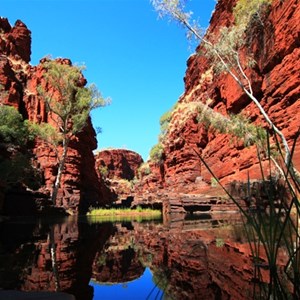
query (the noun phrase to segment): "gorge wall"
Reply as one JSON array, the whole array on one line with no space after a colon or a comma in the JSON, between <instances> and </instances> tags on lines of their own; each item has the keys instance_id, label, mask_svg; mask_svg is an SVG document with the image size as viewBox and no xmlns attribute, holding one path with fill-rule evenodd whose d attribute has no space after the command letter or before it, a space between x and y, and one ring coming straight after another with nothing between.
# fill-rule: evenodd
<instances>
[{"instance_id":1,"label":"gorge wall","mask_svg":"<svg viewBox=\"0 0 300 300\"><path fill-rule=\"evenodd\" d=\"M125 149L105 149L107 150L102 150L98 152L95 156L96 162L96 168L98 172L105 172L104 176L111 179L116 178L128 180L133 180L138 174L138 169L143 162L142 157L137 153L133 151Z\"/></svg>"},{"instance_id":2,"label":"gorge wall","mask_svg":"<svg viewBox=\"0 0 300 300\"><path fill-rule=\"evenodd\" d=\"M229 74L213 72L213 62L201 54L206 50L200 45L196 53L187 60L187 71L184 79L185 89L171 115L167 133L162 143L163 147L163 154L160 162L156 164L150 163L150 175L145 175L138 189L137 197L141 201L167 194L176 195L177 201L181 194L196 194L211 191L212 176L200 160L198 154L202 157L215 174L224 184L236 181L246 181L249 175L251 180L261 178L260 169L255 146L245 147L243 143L227 134L217 133L206 126L199 118L197 103L201 102L214 111L226 116L232 114L243 113L255 124L261 124L267 126L254 103L244 94L239 86ZM257 65L253 68L248 67L244 70L251 82L254 94L260 102L274 123L284 134L291 147L300 125L299 111L300 107L300 75L299 71L300 45L300 8L298 0L274 0L269 8L263 11L260 22L254 22L247 32L248 41L240 53L242 57L252 52ZM208 29L208 38L217 34L222 26L231 27L234 21L233 11L236 1L219 0L217 4ZM298 140L294 155L295 168L300 169L300 149Z\"/></svg>"},{"instance_id":3,"label":"gorge wall","mask_svg":"<svg viewBox=\"0 0 300 300\"><path fill-rule=\"evenodd\" d=\"M105 183L108 190L107 197L112 204L116 205L125 206L129 207L133 201L134 189L134 182L135 182L139 172L139 168L143 162L142 157L137 153L133 151L125 149L107 149L99 151L95 154L96 168L99 178L102 178Z\"/></svg>"},{"instance_id":4,"label":"gorge wall","mask_svg":"<svg viewBox=\"0 0 300 300\"><path fill-rule=\"evenodd\" d=\"M3 104L14 106L22 114L23 118L37 123L46 122L50 119L43 101L38 97L37 88L43 81L43 68L41 64L34 66L30 65L31 45L31 33L24 23L18 20L13 27L11 26L6 18L0 18L0 105ZM97 205L104 204L106 198L104 195L106 191L105 187L99 179L95 170L95 159L92 151L97 147L96 135L89 118L85 128L71 141L68 153L68 157L61 183L56 205L63 207L73 213L84 212L92 205ZM48 196L55 180L57 169L57 165L55 153L51 147L40 140L36 140L31 150L36 168L41 170L43 179L42 186L39 191ZM57 59L58 63L71 65L70 59ZM16 207L23 204L16 202Z\"/></svg>"},{"instance_id":5,"label":"gorge wall","mask_svg":"<svg viewBox=\"0 0 300 300\"><path fill-rule=\"evenodd\" d=\"M141 204L150 205L158 201L158 207L163 201L165 211L175 210L179 212L196 210L211 211L213 207L223 210L232 210L231 205L222 201L219 189L212 189L212 176L200 160L198 154L203 158L218 178L225 184L237 181L246 181L249 175L251 180L259 179L261 175L255 146L245 147L243 143L227 134L222 134L210 129L199 119L198 104L203 103L212 110L225 116L242 112L255 124L267 126L253 102L245 96L236 82L227 74L214 72L212 62L203 54L204 48L199 46L196 53L188 59L184 91L171 115L167 132L162 143L163 153L159 163L150 162L139 183L135 185L134 206ZM244 70L251 82L254 93L272 120L283 133L291 146L300 125L299 111L300 77L299 71L300 45L300 8L298 0L273 0L271 5L260 17L260 22L254 22L247 32L247 46L241 50L242 58L251 52L256 62L255 67ZM132 195L132 187L127 184L137 175L137 169L142 160L128 152L124 161L124 153L113 151L105 152L95 158L92 151L97 147L95 132L89 119L87 126L71 143L57 204L73 212L85 211L91 206L98 206L124 199ZM48 121L48 115L44 104L37 95L37 87L43 80L43 69L41 64L34 66L30 65L31 45L31 34L26 25L19 20L12 27L6 18L0 18L0 104L6 104L16 107L25 119L36 122ZM41 170L43 179L42 186L38 191L48 196L52 188L57 170L54 151L47 144L37 140L30 150L35 159L35 167ZM208 29L209 37L217 34L222 26L230 26L234 23L233 10L236 0L218 0ZM298 140L294 154L295 167L300 170L300 153ZM99 170L99 166L107 168L109 183L103 177ZM58 63L71 64L69 59L59 59ZM112 183L114 177L118 177L118 183ZM0 190L0 210L3 198ZM120 179L124 180L120 186Z\"/></svg>"}]
</instances>

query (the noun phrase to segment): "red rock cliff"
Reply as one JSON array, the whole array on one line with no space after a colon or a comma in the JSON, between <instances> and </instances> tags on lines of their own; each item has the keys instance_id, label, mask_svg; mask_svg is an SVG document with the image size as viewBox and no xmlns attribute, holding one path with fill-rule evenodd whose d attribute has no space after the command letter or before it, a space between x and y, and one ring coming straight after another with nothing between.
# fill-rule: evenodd
<instances>
[{"instance_id":1,"label":"red rock cliff","mask_svg":"<svg viewBox=\"0 0 300 300\"><path fill-rule=\"evenodd\" d=\"M2 90L0 103L15 106L23 116L24 118L34 122L47 122L48 116L45 105L37 95L37 87L43 80L43 69L42 65L32 66L29 63L30 59L31 33L21 21L17 21L13 27L9 24L8 20L4 18L0 18L0 87ZM72 140L69 148L68 157L65 168L57 201L57 205L76 213L80 210L85 211L91 205L98 205L104 202L104 197L101 190L101 185L94 167L95 165L95 159L92 151L97 147L96 135L89 118L85 129ZM57 164L54 151L44 142L37 140L32 150L35 155L38 164L43 173L44 181L41 191L47 193L51 191L54 182L57 169ZM71 64L71 61L67 59L57 59L58 63L67 64Z\"/></svg>"},{"instance_id":2,"label":"red rock cliff","mask_svg":"<svg viewBox=\"0 0 300 300\"><path fill-rule=\"evenodd\" d=\"M164 149L163 159L160 166L153 167L150 175L144 177L142 195L149 191L155 191L159 188L167 192L195 193L200 192L206 184L210 184L212 176L202 164L194 150L198 152L215 173L224 183L236 180L246 180L248 171L251 179L257 179L261 177L255 146L244 147L243 143L233 140L231 136L225 134L215 133L207 128L197 117L196 102L206 103L213 110L224 115L241 112L246 115L256 124L266 125L256 107L244 94L236 82L227 74L215 74L212 70L212 65L207 58L198 53L189 57L185 79L185 91L178 101L178 106L171 119L168 133L163 143ZM251 45L241 53L251 50L257 63L253 69L248 68L246 72L252 83L254 93L276 126L282 131L291 146L300 125L299 111L300 107L300 75L299 71L300 47L299 33L300 29L300 8L298 0L274 0L269 10L265 11L263 18L263 26L256 25L247 30ZM233 21L232 10L235 4L236 0L219 0L211 20L208 32L211 36L219 31L220 26L230 26ZM294 164L300 169L300 149L298 141L294 156ZM156 179L152 178L155 173Z\"/></svg>"},{"instance_id":3,"label":"red rock cliff","mask_svg":"<svg viewBox=\"0 0 300 300\"><path fill-rule=\"evenodd\" d=\"M115 177L121 179L131 180L137 175L138 169L143 162L142 157L137 153L133 151L124 149L109 149L103 150L98 152L95 157L96 159L96 168L98 169L104 166L107 170L107 177L111 179Z\"/></svg>"},{"instance_id":4,"label":"red rock cliff","mask_svg":"<svg viewBox=\"0 0 300 300\"><path fill-rule=\"evenodd\" d=\"M98 176L106 181L106 185L111 191L107 197L112 202L119 200L116 204L119 204L123 206L129 206L132 200L133 192L132 186L133 188L132 182L138 175L138 170L141 165L143 161L142 157L137 153L133 151L124 149L107 149L99 152L95 155L96 165L96 171L98 172Z\"/></svg>"}]
</instances>

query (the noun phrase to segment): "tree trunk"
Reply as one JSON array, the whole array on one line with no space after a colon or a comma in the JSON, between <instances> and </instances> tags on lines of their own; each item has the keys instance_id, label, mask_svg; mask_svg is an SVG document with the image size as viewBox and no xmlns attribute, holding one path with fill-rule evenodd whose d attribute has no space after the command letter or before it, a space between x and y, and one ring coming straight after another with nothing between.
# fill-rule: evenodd
<instances>
[{"instance_id":1,"label":"tree trunk","mask_svg":"<svg viewBox=\"0 0 300 300\"><path fill-rule=\"evenodd\" d=\"M63 172L67 155L69 140L70 139L64 139L63 142L63 151L62 155L60 159L58 159L59 161L57 174L53 189L51 199L54 206L56 206L56 201L60 185L61 179Z\"/></svg>"},{"instance_id":2,"label":"tree trunk","mask_svg":"<svg viewBox=\"0 0 300 300\"><path fill-rule=\"evenodd\" d=\"M50 246L50 255L51 257L52 269L54 277L55 285L55 291L60 291L60 280L59 276L57 260L56 253L55 235L54 232L54 225L51 225L49 234L48 238Z\"/></svg>"}]
</instances>

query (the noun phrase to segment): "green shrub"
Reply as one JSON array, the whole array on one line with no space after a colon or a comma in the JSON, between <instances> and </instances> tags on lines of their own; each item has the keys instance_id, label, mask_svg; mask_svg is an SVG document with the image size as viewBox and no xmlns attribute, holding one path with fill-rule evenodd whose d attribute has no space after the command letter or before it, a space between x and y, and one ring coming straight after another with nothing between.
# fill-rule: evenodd
<instances>
[{"instance_id":1,"label":"green shrub","mask_svg":"<svg viewBox=\"0 0 300 300\"><path fill-rule=\"evenodd\" d=\"M37 168L33 166L32 155L26 148L27 142L33 139L34 135L31 129L31 125L28 121L24 121L22 116L15 107L4 105L0 105L0 142L4 148L2 149L7 149L7 157L0 156L0 181L2 184L4 189L9 189L14 187L15 185L22 184L32 189L37 189L41 186L42 178L40 171Z\"/></svg>"},{"instance_id":2,"label":"green shrub","mask_svg":"<svg viewBox=\"0 0 300 300\"><path fill-rule=\"evenodd\" d=\"M144 163L139 167L138 172L138 177L141 178L144 176L151 174L151 170L149 164L146 162Z\"/></svg>"},{"instance_id":3,"label":"green shrub","mask_svg":"<svg viewBox=\"0 0 300 300\"><path fill-rule=\"evenodd\" d=\"M160 132L161 130L160 136L163 137L165 136L168 131L169 124L172 118L172 114L175 109L177 108L178 104L177 102L172 108L163 114L160 118Z\"/></svg>"},{"instance_id":4,"label":"green shrub","mask_svg":"<svg viewBox=\"0 0 300 300\"><path fill-rule=\"evenodd\" d=\"M109 172L108 167L106 166L99 166L99 169L98 167L99 172L102 177L102 178L106 178L108 176Z\"/></svg>"},{"instance_id":5,"label":"green shrub","mask_svg":"<svg viewBox=\"0 0 300 300\"><path fill-rule=\"evenodd\" d=\"M221 238L216 238L216 247L220 248L224 246L224 244L225 244L223 239Z\"/></svg>"},{"instance_id":6,"label":"green shrub","mask_svg":"<svg viewBox=\"0 0 300 300\"><path fill-rule=\"evenodd\" d=\"M27 121L24 122L21 114L17 110L17 109L11 106L4 105L0 105L0 140L6 143L10 143L16 145L24 145L28 140L34 138L30 134L28 125Z\"/></svg>"},{"instance_id":7,"label":"green shrub","mask_svg":"<svg viewBox=\"0 0 300 300\"><path fill-rule=\"evenodd\" d=\"M217 178L212 177L211 180L211 187L217 187L218 183L219 182L215 179Z\"/></svg>"},{"instance_id":8,"label":"green shrub","mask_svg":"<svg viewBox=\"0 0 300 300\"><path fill-rule=\"evenodd\" d=\"M152 160L155 164L156 163L160 164L162 162L163 152L164 152L163 147L161 143L157 143L159 144L154 145L150 151L150 156L151 162Z\"/></svg>"},{"instance_id":9,"label":"green shrub","mask_svg":"<svg viewBox=\"0 0 300 300\"><path fill-rule=\"evenodd\" d=\"M208 128L210 127L217 132L225 134L229 134L244 142L245 147L256 144L262 144L266 141L267 135L266 130L260 126L254 124L245 116L241 114L232 114L228 116L224 116L224 115L215 111L207 106L203 104L199 104L198 108L198 112L197 121L202 123Z\"/></svg>"},{"instance_id":10,"label":"green shrub","mask_svg":"<svg viewBox=\"0 0 300 300\"><path fill-rule=\"evenodd\" d=\"M268 5L272 3L272 0L250 0L252 1L244 0L239 0L233 10L233 12L235 20L236 25L245 27L246 28L253 17L254 16L260 17L259 13L261 9L264 5Z\"/></svg>"},{"instance_id":11,"label":"green shrub","mask_svg":"<svg viewBox=\"0 0 300 300\"><path fill-rule=\"evenodd\" d=\"M26 153L25 154L17 152L12 154L9 158L4 158L0 156L0 181L5 189L9 189L14 187L16 185L21 184L25 185L31 189L38 189L40 186L42 181L42 177L39 170L32 166L32 161L30 155Z\"/></svg>"}]
</instances>

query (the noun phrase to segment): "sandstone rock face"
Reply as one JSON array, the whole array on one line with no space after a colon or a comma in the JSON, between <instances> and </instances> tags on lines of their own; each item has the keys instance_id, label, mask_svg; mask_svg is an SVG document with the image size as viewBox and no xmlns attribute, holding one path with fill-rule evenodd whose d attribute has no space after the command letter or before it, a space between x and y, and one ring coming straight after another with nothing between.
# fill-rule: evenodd
<instances>
[{"instance_id":1,"label":"sandstone rock face","mask_svg":"<svg viewBox=\"0 0 300 300\"><path fill-rule=\"evenodd\" d=\"M38 97L37 88L43 81L43 67L40 63L37 67L29 64L30 59L31 33L21 21L17 21L14 27L11 27L7 19L0 17L0 104L12 105L17 108L24 118L36 123L45 122L52 122L46 110L44 102ZM99 181L95 168L95 163L94 156L92 151L97 147L96 135L91 123L91 119L88 119L87 126L71 141L68 153L68 158L66 164L56 205L61 206L73 213L84 212L90 205L98 205L105 202L102 189L103 183ZM40 191L49 194L54 183L57 170L57 163L54 149L42 141L37 140L32 150L36 157L37 166L43 171L44 183ZM58 59L57 62L63 64L71 64L71 61L67 59Z\"/></svg>"},{"instance_id":2,"label":"sandstone rock face","mask_svg":"<svg viewBox=\"0 0 300 300\"><path fill-rule=\"evenodd\" d=\"M215 111L225 116L231 113L242 113L250 118L254 124L261 124L266 127L266 123L253 102L243 94L242 90L229 74L217 74L213 72L211 63L202 54L191 56L187 63L187 69L185 77L185 91L178 101L179 108L172 115L169 127L169 131L163 143L164 147L164 158L161 165L151 166L151 175L145 177L138 193L143 200L149 191L153 195L161 193L162 187L166 193L172 192L179 193L198 194L206 191L211 184L212 176L200 160L199 154L215 174L224 184L236 181L246 181L249 175L251 180L260 179L261 175L255 146L245 147L242 142L226 134L217 133L207 128L203 122L198 120L199 112L195 108L197 102L202 102ZM245 71L251 81L254 94L277 127L283 132L290 146L292 145L300 124L299 112L300 106L299 90L300 84L299 61L300 55L299 41L300 23L300 7L297 0L290 0L284 1L274 0L269 11L265 11L262 17L264 26L257 24L248 29L249 47L240 51L243 58L250 50L258 64L252 69L248 67ZM208 31L211 36L217 33L221 26L230 26L233 22L232 9L236 1L219 0ZM300 169L300 149L298 140L294 155L295 168ZM203 50L200 46L197 50Z\"/></svg>"},{"instance_id":3,"label":"sandstone rock face","mask_svg":"<svg viewBox=\"0 0 300 300\"><path fill-rule=\"evenodd\" d=\"M16 21L14 27L10 26L8 19L0 17L1 38L0 45L1 50L1 54L6 56L13 57L18 60L19 59L23 60L24 62L29 63L30 59L31 51L31 33L28 29L24 23L19 20Z\"/></svg>"},{"instance_id":4,"label":"sandstone rock face","mask_svg":"<svg viewBox=\"0 0 300 300\"><path fill-rule=\"evenodd\" d=\"M138 175L138 170L141 165L143 161L142 157L137 153L133 151L124 149L107 149L99 152L95 155L96 165L96 170L98 173L99 178L105 179L106 185L110 190L110 195L107 196L110 202L116 202L117 205L126 206L130 206L133 198L133 181Z\"/></svg>"},{"instance_id":5,"label":"sandstone rock face","mask_svg":"<svg viewBox=\"0 0 300 300\"><path fill-rule=\"evenodd\" d=\"M118 178L122 179L131 180L137 175L138 169L143 162L142 157L137 153L133 151L124 149L109 149L103 150L98 152L95 157L96 161L96 167L98 171L103 167L107 169L107 173L106 177L111 179L114 178Z\"/></svg>"}]
</instances>

